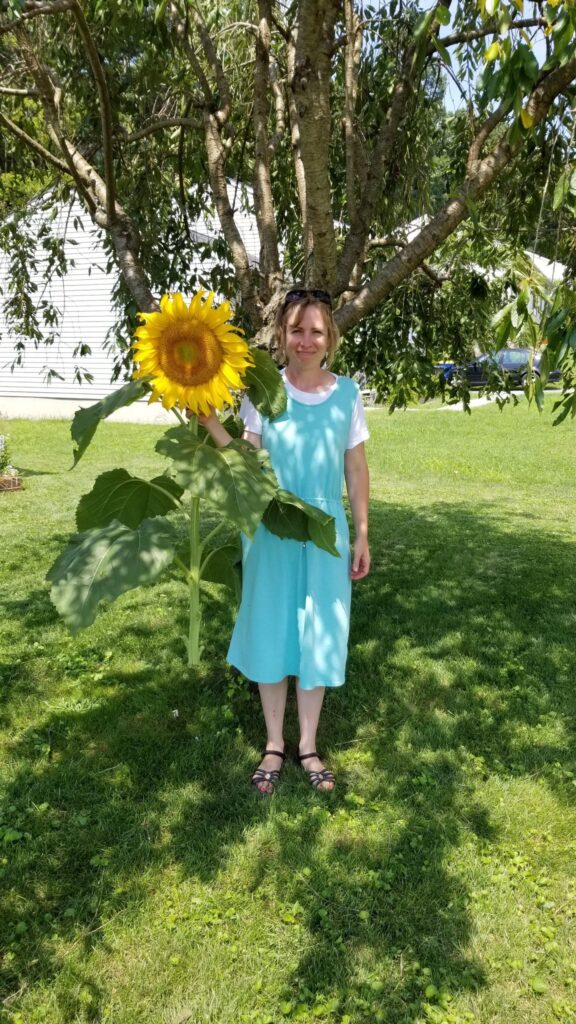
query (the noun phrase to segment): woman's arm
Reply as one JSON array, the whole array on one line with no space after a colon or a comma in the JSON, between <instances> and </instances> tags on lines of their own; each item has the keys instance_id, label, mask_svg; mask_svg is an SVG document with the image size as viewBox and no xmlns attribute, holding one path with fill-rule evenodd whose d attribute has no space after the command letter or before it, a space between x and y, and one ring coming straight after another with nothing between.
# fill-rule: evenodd
<instances>
[{"instance_id":1,"label":"woman's arm","mask_svg":"<svg viewBox=\"0 0 576 1024\"><path fill-rule=\"evenodd\" d=\"M363 442L348 450L345 454L344 466L347 491L351 508L355 534L353 556L351 570L351 579L356 580L366 577L370 568L370 553L368 543L368 511L369 489L369 472Z\"/></svg>"},{"instance_id":2,"label":"woman's arm","mask_svg":"<svg viewBox=\"0 0 576 1024\"><path fill-rule=\"evenodd\" d=\"M198 420L205 428L211 436L217 447L225 447L232 441L232 437L220 421L214 411L208 416L199 415ZM261 435L248 431L244 431L242 437L247 440L256 448L261 448Z\"/></svg>"}]
</instances>

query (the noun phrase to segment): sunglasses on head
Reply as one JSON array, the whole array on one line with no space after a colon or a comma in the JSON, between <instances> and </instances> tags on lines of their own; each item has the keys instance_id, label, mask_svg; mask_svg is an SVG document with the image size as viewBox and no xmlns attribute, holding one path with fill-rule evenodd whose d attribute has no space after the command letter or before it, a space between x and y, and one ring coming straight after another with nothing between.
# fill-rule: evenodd
<instances>
[{"instance_id":1,"label":"sunglasses on head","mask_svg":"<svg viewBox=\"0 0 576 1024\"><path fill-rule=\"evenodd\" d=\"M312 289L303 288L299 289L294 289L287 292L283 304L283 310L292 303L299 301L306 298L311 297L324 304L332 308L332 299L330 294L326 291L318 289Z\"/></svg>"}]
</instances>

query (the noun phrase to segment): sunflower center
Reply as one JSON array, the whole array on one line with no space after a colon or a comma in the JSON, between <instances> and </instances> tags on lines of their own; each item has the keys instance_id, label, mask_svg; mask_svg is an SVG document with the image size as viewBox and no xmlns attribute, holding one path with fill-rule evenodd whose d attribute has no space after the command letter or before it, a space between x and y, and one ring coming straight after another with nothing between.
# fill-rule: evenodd
<instances>
[{"instance_id":1,"label":"sunflower center","mask_svg":"<svg viewBox=\"0 0 576 1024\"><path fill-rule=\"evenodd\" d=\"M186 387L202 384L208 381L217 373L223 358L222 348L216 335L209 327L197 320L174 324L165 331L159 353L159 361L163 371L171 379Z\"/></svg>"}]
</instances>

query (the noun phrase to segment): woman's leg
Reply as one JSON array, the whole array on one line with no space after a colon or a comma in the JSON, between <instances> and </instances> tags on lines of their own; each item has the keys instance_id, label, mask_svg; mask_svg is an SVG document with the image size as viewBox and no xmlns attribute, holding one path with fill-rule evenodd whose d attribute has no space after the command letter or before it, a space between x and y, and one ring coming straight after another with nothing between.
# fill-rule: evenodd
<instances>
[{"instance_id":1,"label":"woman's leg","mask_svg":"<svg viewBox=\"0 0 576 1024\"><path fill-rule=\"evenodd\" d=\"M298 683L296 691L300 729L299 755L310 753L316 750L316 734L325 691L325 687L319 687L309 690L303 690ZM307 758L303 766L308 771L322 771L325 767L319 758ZM334 781L325 780L319 784L318 789L330 790L334 789Z\"/></svg>"},{"instance_id":2,"label":"woman's leg","mask_svg":"<svg viewBox=\"0 0 576 1024\"><path fill-rule=\"evenodd\" d=\"M259 684L259 690L267 731L266 749L284 751L283 727L288 685L288 676L275 684ZM258 766L266 772L281 769L282 759L274 755L266 755ZM265 793L271 793L274 788L273 782L263 780L256 783L258 789Z\"/></svg>"}]
</instances>

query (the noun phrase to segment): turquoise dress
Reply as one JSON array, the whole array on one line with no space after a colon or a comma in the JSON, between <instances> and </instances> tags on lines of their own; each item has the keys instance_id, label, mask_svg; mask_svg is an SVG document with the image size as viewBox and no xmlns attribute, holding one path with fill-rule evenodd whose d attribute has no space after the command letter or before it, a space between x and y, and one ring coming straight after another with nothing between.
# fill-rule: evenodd
<instances>
[{"instance_id":1,"label":"turquoise dress","mask_svg":"<svg viewBox=\"0 0 576 1024\"><path fill-rule=\"evenodd\" d=\"M260 524L252 540L244 538L242 599L228 653L228 661L255 683L277 683L287 675L298 676L300 688L309 690L319 686L336 687L344 683L348 641L351 589L349 531L342 499L344 483L344 459L358 387L350 378L338 377L336 387L323 402L313 405L304 404L287 394L287 412L273 420L262 419L262 447L268 450L281 487L335 516L339 558L319 548L313 543L279 538Z\"/></svg>"}]
</instances>

